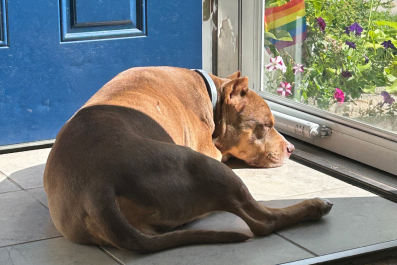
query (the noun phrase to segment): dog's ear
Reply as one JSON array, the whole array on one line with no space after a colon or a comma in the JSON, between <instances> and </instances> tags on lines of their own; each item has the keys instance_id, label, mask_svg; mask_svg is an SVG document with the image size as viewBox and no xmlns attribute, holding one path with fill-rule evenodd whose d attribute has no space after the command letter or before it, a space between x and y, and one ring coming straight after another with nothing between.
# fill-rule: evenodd
<instances>
[{"instance_id":1,"label":"dog's ear","mask_svg":"<svg viewBox=\"0 0 397 265\"><path fill-rule=\"evenodd\" d=\"M241 75L241 71L238 71L226 77L226 79L230 79L233 80L239 78Z\"/></svg>"},{"instance_id":2,"label":"dog's ear","mask_svg":"<svg viewBox=\"0 0 397 265\"><path fill-rule=\"evenodd\" d=\"M248 77L241 77L227 82L223 85L223 89L225 100L224 98L224 103L228 105L234 106L237 112L239 112L244 108L245 102L245 94L247 93L248 89Z\"/></svg>"}]
</instances>

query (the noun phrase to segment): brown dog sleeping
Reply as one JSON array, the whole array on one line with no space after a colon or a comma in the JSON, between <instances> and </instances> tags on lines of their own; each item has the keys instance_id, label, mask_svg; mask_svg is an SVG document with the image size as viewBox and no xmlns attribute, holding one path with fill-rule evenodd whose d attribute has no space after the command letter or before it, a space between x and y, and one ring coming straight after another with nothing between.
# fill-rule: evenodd
<instances>
[{"instance_id":1,"label":"brown dog sleeping","mask_svg":"<svg viewBox=\"0 0 397 265\"><path fill-rule=\"evenodd\" d=\"M330 211L332 206L330 202L319 198L308 200L286 208L278 209L267 208L256 201L238 176L228 167L221 162L232 155L255 167L279 167L287 160L294 149L274 128L275 120L266 102L248 87L248 77L240 77L240 71L225 78L219 78L201 71L168 67L146 67L129 69L119 74L96 93L60 130L47 161L44 176L44 183L52 219L56 227L63 236L76 243L112 246L122 249L140 252L150 252L190 244L246 241L250 236L237 232L197 230L168 231L178 226L215 211L228 211L242 218L256 236L261 236L303 220L317 220Z\"/></svg>"}]
</instances>

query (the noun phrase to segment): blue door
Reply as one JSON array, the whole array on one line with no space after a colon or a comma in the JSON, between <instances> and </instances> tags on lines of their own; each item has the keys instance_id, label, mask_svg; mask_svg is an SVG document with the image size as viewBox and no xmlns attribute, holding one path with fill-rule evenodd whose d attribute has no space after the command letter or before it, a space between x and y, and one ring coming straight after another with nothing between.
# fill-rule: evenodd
<instances>
[{"instance_id":1,"label":"blue door","mask_svg":"<svg viewBox=\"0 0 397 265\"><path fill-rule=\"evenodd\" d=\"M28 142L55 138L60 128L94 93L119 72L135 66L150 66L165 65L189 68L201 68L201 0L42 0L38 1L26 0L13 1L0 0L0 145Z\"/></svg>"}]
</instances>

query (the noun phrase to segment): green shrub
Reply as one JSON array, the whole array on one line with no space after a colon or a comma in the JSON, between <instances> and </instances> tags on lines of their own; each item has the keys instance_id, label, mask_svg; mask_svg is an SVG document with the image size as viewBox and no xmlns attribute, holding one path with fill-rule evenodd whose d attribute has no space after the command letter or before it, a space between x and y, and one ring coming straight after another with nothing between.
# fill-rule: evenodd
<instances>
[{"instance_id":1,"label":"green shrub","mask_svg":"<svg viewBox=\"0 0 397 265\"><path fill-rule=\"evenodd\" d=\"M306 11L308 35L302 46L303 52L302 64L306 66L300 84L293 84L292 89L303 98L306 102L310 99L317 103L319 107L326 109L335 102L335 89L337 88L343 91L346 101L353 101L363 93L374 93L376 87L385 87L389 93L397 93L397 40L396 36L397 30L397 15L390 14L390 9L393 5L392 0L347 0L306 0ZM266 42L273 54L282 56L287 67L291 69L295 62L284 50L277 51L274 46ZM283 81L292 82L294 78L290 70L270 81L275 82ZM267 1L269 6L289 2L285 0ZM319 26L322 17L326 25L324 29ZM389 11L377 11L380 5Z\"/></svg>"}]
</instances>

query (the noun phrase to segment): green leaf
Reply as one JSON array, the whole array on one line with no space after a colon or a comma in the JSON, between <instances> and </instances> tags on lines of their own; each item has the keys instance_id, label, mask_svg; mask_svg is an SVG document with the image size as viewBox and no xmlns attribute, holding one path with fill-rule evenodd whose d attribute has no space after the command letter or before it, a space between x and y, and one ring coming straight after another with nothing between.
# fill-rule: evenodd
<instances>
[{"instance_id":1,"label":"green leaf","mask_svg":"<svg viewBox=\"0 0 397 265\"><path fill-rule=\"evenodd\" d=\"M321 10L322 4L323 1L324 3L324 0L306 0L306 2L311 2L316 10L322 11Z\"/></svg>"},{"instance_id":2,"label":"green leaf","mask_svg":"<svg viewBox=\"0 0 397 265\"><path fill-rule=\"evenodd\" d=\"M386 73L387 73L397 78L397 67L393 66L389 68L385 68ZM391 81L389 82L394 82L394 80L390 80L389 76L388 79Z\"/></svg>"},{"instance_id":3,"label":"green leaf","mask_svg":"<svg viewBox=\"0 0 397 265\"><path fill-rule=\"evenodd\" d=\"M275 37L278 39L276 40L287 41L293 41L293 40L289 32L284 30L279 30L275 32Z\"/></svg>"},{"instance_id":4,"label":"green leaf","mask_svg":"<svg viewBox=\"0 0 397 265\"><path fill-rule=\"evenodd\" d=\"M265 38L269 38L277 40L277 38L273 33L269 32L265 32Z\"/></svg>"},{"instance_id":5,"label":"green leaf","mask_svg":"<svg viewBox=\"0 0 397 265\"><path fill-rule=\"evenodd\" d=\"M335 74L336 70L335 72L335 69L331 68L326 68L326 70L334 74Z\"/></svg>"},{"instance_id":6,"label":"green leaf","mask_svg":"<svg viewBox=\"0 0 397 265\"><path fill-rule=\"evenodd\" d=\"M387 38L387 36L382 30L378 29L374 30L376 31L369 31L369 36L374 40L383 39Z\"/></svg>"},{"instance_id":7,"label":"green leaf","mask_svg":"<svg viewBox=\"0 0 397 265\"><path fill-rule=\"evenodd\" d=\"M327 11L322 11L321 13L320 9L316 9L315 14L316 17L322 17L323 19L329 23L333 21L335 18L333 14Z\"/></svg>"},{"instance_id":8,"label":"green leaf","mask_svg":"<svg viewBox=\"0 0 397 265\"><path fill-rule=\"evenodd\" d=\"M287 1L285 0L279 0L275 2L270 4L268 7L276 7L281 6L287 3Z\"/></svg>"},{"instance_id":9,"label":"green leaf","mask_svg":"<svg viewBox=\"0 0 397 265\"><path fill-rule=\"evenodd\" d=\"M375 93L376 85L364 85L364 88L362 88L362 91L366 93Z\"/></svg>"},{"instance_id":10,"label":"green leaf","mask_svg":"<svg viewBox=\"0 0 397 265\"><path fill-rule=\"evenodd\" d=\"M313 80L315 84L317 89L320 90L322 88L320 84L319 85L319 81L316 76Z\"/></svg>"},{"instance_id":11,"label":"green leaf","mask_svg":"<svg viewBox=\"0 0 397 265\"><path fill-rule=\"evenodd\" d=\"M323 12L322 13L322 18L323 18L328 22L332 22L335 18L330 12L326 11L325 11Z\"/></svg>"},{"instance_id":12,"label":"green leaf","mask_svg":"<svg viewBox=\"0 0 397 265\"><path fill-rule=\"evenodd\" d=\"M395 82L393 81L397 80L397 77L391 74L388 74L387 77L390 82Z\"/></svg>"},{"instance_id":13,"label":"green leaf","mask_svg":"<svg viewBox=\"0 0 397 265\"><path fill-rule=\"evenodd\" d=\"M314 4L314 8L317 10L321 10L322 5L321 4L319 1L314 1L313 4Z\"/></svg>"},{"instance_id":14,"label":"green leaf","mask_svg":"<svg viewBox=\"0 0 397 265\"><path fill-rule=\"evenodd\" d=\"M386 86L386 91L389 93L397 94L397 80L395 80L391 86L387 87Z\"/></svg>"},{"instance_id":15,"label":"green leaf","mask_svg":"<svg viewBox=\"0 0 397 265\"><path fill-rule=\"evenodd\" d=\"M383 48L383 46L379 44L375 43L372 43L366 42L365 45L366 48L374 48L374 50L378 49L379 48Z\"/></svg>"},{"instance_id":16,"label":"green leaf","mask_svg":"<svg viewBox=\"0 0 397 265\"><path fill-rule=\"evenodd\" d=\"M264 42L265 47L268 46L273 45L271 42L265 39Z\"/></svg>"},{"instance_id":17,"label":"green leaf","mask_svg":"<svg viewBox=\"0 0 397 265\"><path fill-rule=\"evenodd\" d=\"M370 68L372 64L370 61L369 63L368 63L364 65L358 65L357 68L361 71L363 71Z\"/></svg>"},{"instance_id":18,"label":"green leaf","mask_svg":"<svg viewBox=\"0 0 397 265\"><path fill-rule=\"evenodd\" d=\"M384 30L385 34L387 34L389 36L396 36L397 34L397 29L391 28L393 29L386 29Z\"/></svg>"},{"instance_id":19,"label":"green leaf","mask_svg":"<svg viewBox=\"0 0 397 265\"><path fill-rule=\"evenodd\" d=\"M378 36L376 35L375 31L372 30L368 32L369 36L374 39Z\"/></svg>"},{"instance_id":20,"label":"green leaf","mask_svg":"<svg viewBox=\"0 0 397 265\"><path fill-rule=\"evenodd\" d=\"M279 53L274 44L270 45L269 44L269 48L271 52L274 56L279 56Z\"/></svg>"},{"instance_id":21,"label":"green leaf","mask_svg":"<svg viewBox=\"0 0 397 265\"><path fill-rule=\"evenodd\" d=\"M378 24L380 26L384 26L384 25L392 27L396 29L397 29L397 22L383 21L374 21L374 23Z\"/></svg>"},{"instance_id":22,"label":"green leaf","mask_svg":"<svg viewBox=\"0 0 397 265\"><path fill-rule=\"evenodd\" d=\"M302 91L302 95L305 100L307 100L308 96L307 95L307 91Z\"/></svg>"},{"instance_id":23,"label":"green leaf","mask_svg":"<svg viewBox=\"0 0 397 265\"><path fill-rule=\"evenodd\" d=\"M269 38L282 41L291 41L293 40L289 32L285 30L274 30L270 32L265 32L265 37L268 38Z\"/></svg>"}]
</instances>

